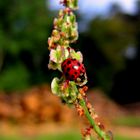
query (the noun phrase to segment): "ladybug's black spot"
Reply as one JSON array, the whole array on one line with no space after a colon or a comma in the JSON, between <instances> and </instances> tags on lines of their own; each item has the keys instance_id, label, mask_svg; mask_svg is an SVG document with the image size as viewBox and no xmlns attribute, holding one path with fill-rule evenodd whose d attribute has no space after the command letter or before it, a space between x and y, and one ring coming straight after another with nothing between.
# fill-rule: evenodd
<instances>
[{"instance_id":1,"label":"ladybug's black spot","mask_svg":"<svg viewBox=\"0 0 140 140\"><path fill-rule=\"evenodd\" d=\"M67 79L69 76L69 75L66 71L65 75Z\"/></svg>"},{"instance_id":2,"label":"ladybug's black spot","mask_svg":"<svg viewBox=\"0 0 140 140\"><path fill-rule=\"evenodd\" d=\"M79 73L75 72L73 73L76 75Z\"/></svg>"},{"instance_id":3,"label":"ladybug's black spot","mask_svg":"<svg viewBox=\"0 0 140 140\"><path fill-rule=\"evenodd\" d=\"M69 72L70 70L69 66L66 71Z\"/></svg>"},{"instance_id":4,"label":"ladybug's black spot","mask_svg":"<svg viewBox=\"0 0 140 140\"><path fill-rule=\"evenodd\" d=\"M67 65L69 65L71 62L72 61L67 61Z\"/></svg>"},{"instance_id":5,"label":"ladybug's black spot","mask_svg":"<svg viewBox=\"0 0 140 140\"><path fill-rule=\"evenodd\" d=\"M80 66L80 62L77 62L77 65Z\"/></svg>"}]
</instances>

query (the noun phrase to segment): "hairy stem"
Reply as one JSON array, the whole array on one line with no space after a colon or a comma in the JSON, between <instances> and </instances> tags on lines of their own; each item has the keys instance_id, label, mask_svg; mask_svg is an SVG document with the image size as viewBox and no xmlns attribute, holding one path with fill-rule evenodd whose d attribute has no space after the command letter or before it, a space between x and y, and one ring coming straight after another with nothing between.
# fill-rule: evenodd
<instances>
[{"instance_id":1,"label":"hairy stem","mask_svg":"<svg viewBox=\"0 0 140 140\"><path fill-rule=\"evenodd\" d=\"M100 129L100 128L95 122L91 116L89 112L84 99L82 98L79 103L83 108L84 110L85 115L87 118L89 122L93 127L93 128L98 135L98 136L104 140L110 140L110 139L106 134L105 132Z\"/></svg>"}]
</instances>

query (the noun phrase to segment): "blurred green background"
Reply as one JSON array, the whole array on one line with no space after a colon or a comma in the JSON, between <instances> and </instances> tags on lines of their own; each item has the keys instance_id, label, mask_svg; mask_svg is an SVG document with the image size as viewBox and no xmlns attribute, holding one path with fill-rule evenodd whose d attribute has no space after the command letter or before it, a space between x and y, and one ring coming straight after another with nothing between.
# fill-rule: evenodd
<instances>
[{"instance_id":1,"label":"blurred green background","mask_svg":"<svg viewBox=\"0 0 140 140\"><path fill-rule=\"evenodd\" d=\"M47 67L48 56L47 43L47 39L51 32L52 25L53 19L52 21L53 12L50 11L45 0L35 1L21 0L19 1L13 0L0 1L0 89L9 90L24 89L33 85L40 83L46 82L49 76L45 70Z\"/></svg>"},{"instance_id":2,"label":"blurred green background","mask_svg":"<svg viewBox=\"0 0 140 140\"><path fill-rule=\"evenodd\" d=\"M112 3L108 11L110 11L105 16L96 14L93 18L84 23L86 15L83 15L79 12L77 13L80 33L78 43L71 45L77 50L81 50L84 56L84 61L89 78L90 76L88 85L91 87L100 87L111 97L121 103L135 102L139 99L136 91L140 91L136 82L140 76L139 71L139 51L140 17L140 6L139 1L135 4L136 6L135 13L131 14L125 13L118 4ZM51 34L53 19L57 14L57 11L52 10L49 6L50 1L43 0L37 1L32 1L22 0L18 1L14 0L6 0L0 2L0 89L8 91L25 89L34 85L50 82L57 72L49 71L47 67L49 52L47 48L47 39ZM134 92L135 96L131 97L131 92ZM127 100L125 96L126 91ZM124 99L122 96L124 94Z\"/></svg>"},{"instance_id":3,"label":"blurred green background","mask_svg":"<svg viewBox=\"0 0 140 140\"><path fill-rule=\"evenodd\" d=\"M88 80L88 85L90 89L96 88L100 89L111 99L120 104L139 103L140 99L139 93L140 93L139 83L140 75L140 1L137 0L135 4L135 11L133 14L124 12L118 4L114 3L108 8L108 13L105 15L96 14L88 20L85 15L78 11L76 13L79 26L79 38L77 42L71 45L75 50L79 50L83 53L85 66L87 70ZM53 9L50 6L50 0L1 0L0 3L0 91L7 93L18 91L23 91L26 89L46 83L50 84L51 81L54 76L60 76L61 74L56 71L48 70L49 53L47 40L50 35L53 28L53 18L57 16L58 11ZM67 139L74 139L72 140L80 139L78 133L68 132L68 134L56 135L41 136L32 139L37 140L49 140L47 139L55 140L59 138L60 140ZM140 124L139 121L134 121L140 119L130 118L126 118L115 122L119 124L129 123L135 126ZM134 138L124 137L119 135L115 135L115 140L135 140ZM13 135L13 140L17 140L28 139L23 137L14 136ZM4 136L0 136L0 140L7 140L12 139Z\"/></svg>"},{"instance_id":4,"label":"blurred green background","mask_svg":"<svg viewBox=\"0 0 140 140\"><path fill-rule=\"evenodd\" d=\"M118 4L113 3L109 10L108 14L105 16L97 15L89 20L87 26L83 24L81 25L84 20L84 15L77 13L78 17L78 22L81 26L79 28L80 34L79 39L77 43L72 45L76 50L81 50L84 56L84 61L87 71L89 77L89 87L99 87L103 89L107 94L113 98L122 103L133 102L139 100L136 92L135 91L139 90L138 85L135 81L140 77L138 65L139 65L139 50L140 18L140 6L139 1L136 4L136 10L135 14L128 14L124 12ZM54 11L49 8L49 1L42 0L38 1L32 1L22 0L18 1L14 0L6 0L0 2L0 89L8 91L15 90L24 89L34 85L50 82L54 75L57 75L57 72L49 71L47 67L48 61L49 52L47 48L47 39L51 34L53 19L56 15L57 11ZM126 92L128 99L122 97L122 92ZM134 90L135 97L131 97L131 94ZM83 31L84 26L87 28Z\"/></svg>"}]
</instances>

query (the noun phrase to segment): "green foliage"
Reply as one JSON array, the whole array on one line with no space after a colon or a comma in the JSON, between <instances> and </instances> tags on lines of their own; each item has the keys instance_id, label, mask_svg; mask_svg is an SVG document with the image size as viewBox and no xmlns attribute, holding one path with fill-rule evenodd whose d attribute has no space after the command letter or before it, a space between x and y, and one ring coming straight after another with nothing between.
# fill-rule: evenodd
<instances>
[{"instance_id":1,"label":"green foliage","mask_svg":"<svg viewBox=\"0 0 140 140\"><path fill-rule=\"evenodd\" d=\"M0 88L2 88L6 90L13 90L13 88L17 87L17 89L23 89L27 87L28 87L29 83L28 84L29 80L29 73L27 69L26 69L24 65L15 65L15 66L7 68L5 71L4 70L0 76Z\"/></svg>"},{"instance_id":2,"label":"green foliage","mask_svg":"<svg viewBox=\"0 0 140 140\"><path fill-rule=\"evenodd\" d=\"M35 139L36 140L44 140L48 139L53 140L80 140L81 138L81 136L77 133L71 132L67 132L65 133L59 134L57 134L53 135L55 134L51 135L51 134L47 136L41 136Z\"/></svg>"},{"instance_id":3,"label":"green foliage","mask_svg":"<svg viewBox=\"0 0 140 140\"><path fill-rule=\"evenodd\" d=\"M51 134L45 135L41 135L34 137L26 137L26 138L22 136L23 137L19 136L1 136L0 134L0 140L26 140L24 139L29 140L80 140L81 138L81 137L78 132L73 132L74 131L70 132L60 133L58 135L58 132ZM139 138L128 137L128 136L115 135L114 138L116 140L139 140Z\"/></svg>"},{"instance_id":4,"label":"green foliage","mask_svg":"<svg viewBox=\"0 0 140 140\"><path fill-rule=\"evenodd\" d=\"M0 140L26 140L24 139L29 140L80 140L81 138L81 136L77 133L73 131L71 132L67 132L58 134L58 132L51 134L44 135L40 135L33 137L18 136L1 136L0 134Z\"/></svg>"},{"instance_id":5,"label":"green foliage","mask_svg":"<svg viewBox=\"0 0 140 140\"><path fill-rule=\"evenodd\" d=\"M68 104L72 104L76 99L78 95L78 90L76 86L75 82L71 81L70 80L68 86L66 80L65 82L63 78L59 79L58 78L54 78L51 84L52 93L60 97L61 97L62 100Z\"/></svg>"},{"instance_id":6,"label":"green foliage","mask_svg":"<svg viewBox=\"0 0 140 140\"><path fill-rule=\"evenodd\" d=\"M138 116L129 116L125 117L119 117L119 118L114 120L114 124L119 125L132 126L136 127L134 126L139 127L140 125L140 117Z\"/></svg>"},{"instance_id":7,"label":"green foliage","mask_svg":"<svg viewBox=\"0 0 140 140\"><path fill-rule=\"evenodd\" d=\"M73 9L77 9L78 7L78 0L64 0L64 4L68 7Z\"/></svg>"},{"instance_id":8,"label":"green foliage","mask_svg":"<svg viewBox=\"0 0 140 140\"><path fill-rule=\"evenodd\" d=\"M137 34L135 22L131 21L131 19L127 20L124 13L121 14L116 14L111 17L107 18L97 17L91 21L88 29L86 37L91 39L91 42L95 45L87 46L91 51L90 47L94 47L96 46L96 50L94 48L92 52L87 54L91 54L94 53L95 56L92 57L93 59L93 62L91 58L87 58L90 59L86 61L92 61L91 64L93 64L93 70L89 72L91 76L92 71L95 70L95 76L97 80L94 82L100 87L106 91L108 94L112 86L112 80L115 74L120 71L126 68L126 59L124 55L127 48L132 45L132 47L134 46L135 48L136 44L136 34ZM96 51L97 49L100 53L99 55L93 52ZM94 64L97 63L99 64Z\"/></svg>"},{"instance_id":9,"label":"green foliage","mask_svg":"<svg viewBox=\"0 0 140 140\"><path fill-rule=\"evenodd\" d=\"M126 22L124 19L119 16L114 16L114 17L106 19L98 18L94 19L91 23L90 25L89 32L88 32L91 37L91 38L95 40L97 44L100 49L105 55L108 60L116 71L121 69L124 68L125 63L124 62L124 58L123 54L126 48L131 44L135 44L135 26L131 23Z\"/></svg>"},{"instance_id":10,"label":"green foliage","mask_svg":"<svg viewBox=\"0 0 140 140\"><path fill-rule=\"evenodd\" d=\"M20 1L12 0L1 0L0 3L0 89L8 89L8 90L26 87L36 84L40 83L45 82L49 79L49 81L54 73L50 73L47 70L48 59L47 39L50 33L52 26L52 19L54 13L48 9L48 1L44 0L35 1L31 0L18 0ZM86 34L77 47L84 50L83 53L87 52L95 55L96 60L92 59L87 55L85 59L88 65L87 69L89 69L89 75L93 75L94 71L96 75L92 77L94 78L88 77L90 82L90 78L94 83L94 87L96 85L101 87L107 91L111 88L112 82L112 78L114 74L125 67L125 59L123 54L126 49L128 45L137 43L135 38L139 31L138 28L137 22L130 21L132 19L126 20L123 12L120 14L115 14L108 18L97 17L91 21L89 29ZM66 36L71 35L70 39L72 43L77 39L78 35L77 30L77 24L75 24L75 15L71 14L64 19L56 20L54 24L58 23L59 27L63 24L63 30L67 32ZM19 74L25 76L24 80L15 84L8 83L13 80L5 80L10 78L11 68L15 73L12 73L12 75L16 79L17 75L15 74L19 73L19 66L24 69ZM91 51L90 47L97 48L104 56L104 58L107 63L101 62L102 67L96 67L95 60L98 64L98 60L101 56L96 57L96 52ZM76 54L72 53L72 57L78 59L82 58L80 54ZM69 5L75 9L77 8L77 0L74 0L73 5ZM71 21L73 28L70 28L70 26L64 26L66 21L68 22ZM69 41L63 42L64 37L61 41L69 48ZM94 45L87 45L90 38ZM59 71L61 66L54 66L59 67ZM57 36L55 41L58 39ZM17 81L21 80L19 78ZM82 41L85 41L84 44ZM61 15L61 11L59 14ZM92 61L92 63L89 62Z\"/></svg>"},{"instance_id":11,"label":"green foliage","mask_svg":"<svg viewBox=\"0 0 140 140\"><path fill-rule=\"evenodd\" d=\"M52 49L50 52L50 61L48 67L53 69L56 70L54 69L59 69L61 72L61 64L67 57L68 59L69 54L68 50L64 48L63 48L60 46L59 45L56 49Z\"/></svg>"},{"instance_id":12,"label":"green foliage","mask_svg":"<svg viewBox=\"0 0 140 140\"><path fill-rule=\"evenodd\" d=\"M114 139L117 140L139 140L139 138L135 138L126 136L117 135L117 137L116 135Z\"/></svg>"},{"instance_id":13,"label":"green foliage","mask_svg":"<svg viewBox=\"0 0 140 140\"><path fill-rule=\"evenodd\" d=\"M76 59L82 63L83 59L83 57L80 51L76 52L75 52L73 48L72 50L69 46L69 52L68 49L59 45L58 45L56 49L51 49L50 52L50 60L48 65L49 69L53 69L54 70L59 69L57 70L62 71L61 69L61 65L63 61L69 57L73 57L71 58Z\"/></svg>"},{"instance_id":14,"label":"green foliage","mask_svg":"<svg viewBox=\"0 0 140 140\"><path fill-rule=\"evenodd\" d=\"M52 21L51 20L51 15L54 13L50 13L46 0L41 0L37 1L29 0L31 1L26 0L14 1L16 0L7 1L9 0L5 0L0 2L0 41L0 89L5 89L9 90L18 89L22 89L39 82L43 82L43 78L45 81L47 78L45 80L43 77L41 66L45 56L47 52L47 44L46 40L47 40L51 25ZM47 65L47 63L43 65ZM35 78L32 77L37 77Z\"/></svg>"},{"instance_id":15,"label":"green foliage","mask_svg":"<svg viewBox=\"0 0 140 140\"><path fill-rule=\"evenodd\" d=\"M0 139L3 140L24 140L20 137L16 136L0 136Z\"/></svg>"}]
</instances>

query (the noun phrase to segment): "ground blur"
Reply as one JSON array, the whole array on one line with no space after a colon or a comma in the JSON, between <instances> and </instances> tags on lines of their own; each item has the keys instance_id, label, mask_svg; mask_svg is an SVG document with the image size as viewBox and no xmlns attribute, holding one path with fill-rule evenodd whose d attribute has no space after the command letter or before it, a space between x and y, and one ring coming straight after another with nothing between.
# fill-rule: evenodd
<instances>
[{"instance_id":1,"label":"ground blur","mask_svg":"<svg viewBox=\"0 0 140 140\"><path fill-rule=\"evenodd\" d=\"M60 99L53 95L50 90L49 85L41 85L43 86L33 87L23 92L21 97L20 92L6 94L0 93L0 128L1 126L0 135L0 139L3 140L33 140L46 140L44 139L56 140L71 139L75 140L81 138L81 129L87 127L88 123L86 119L82 117L79 117L74 107L68 107L61 103ZM139 109L140 105L138 104L131 104L124 106L119 105L108 98L101 90L97 89L90 89L87 94L90 102L91 102L100 118L101 121L105 127L105 131L111 130L116 140L138 140L140 137L140 113Z\"/></svg>"}]
</instances>

